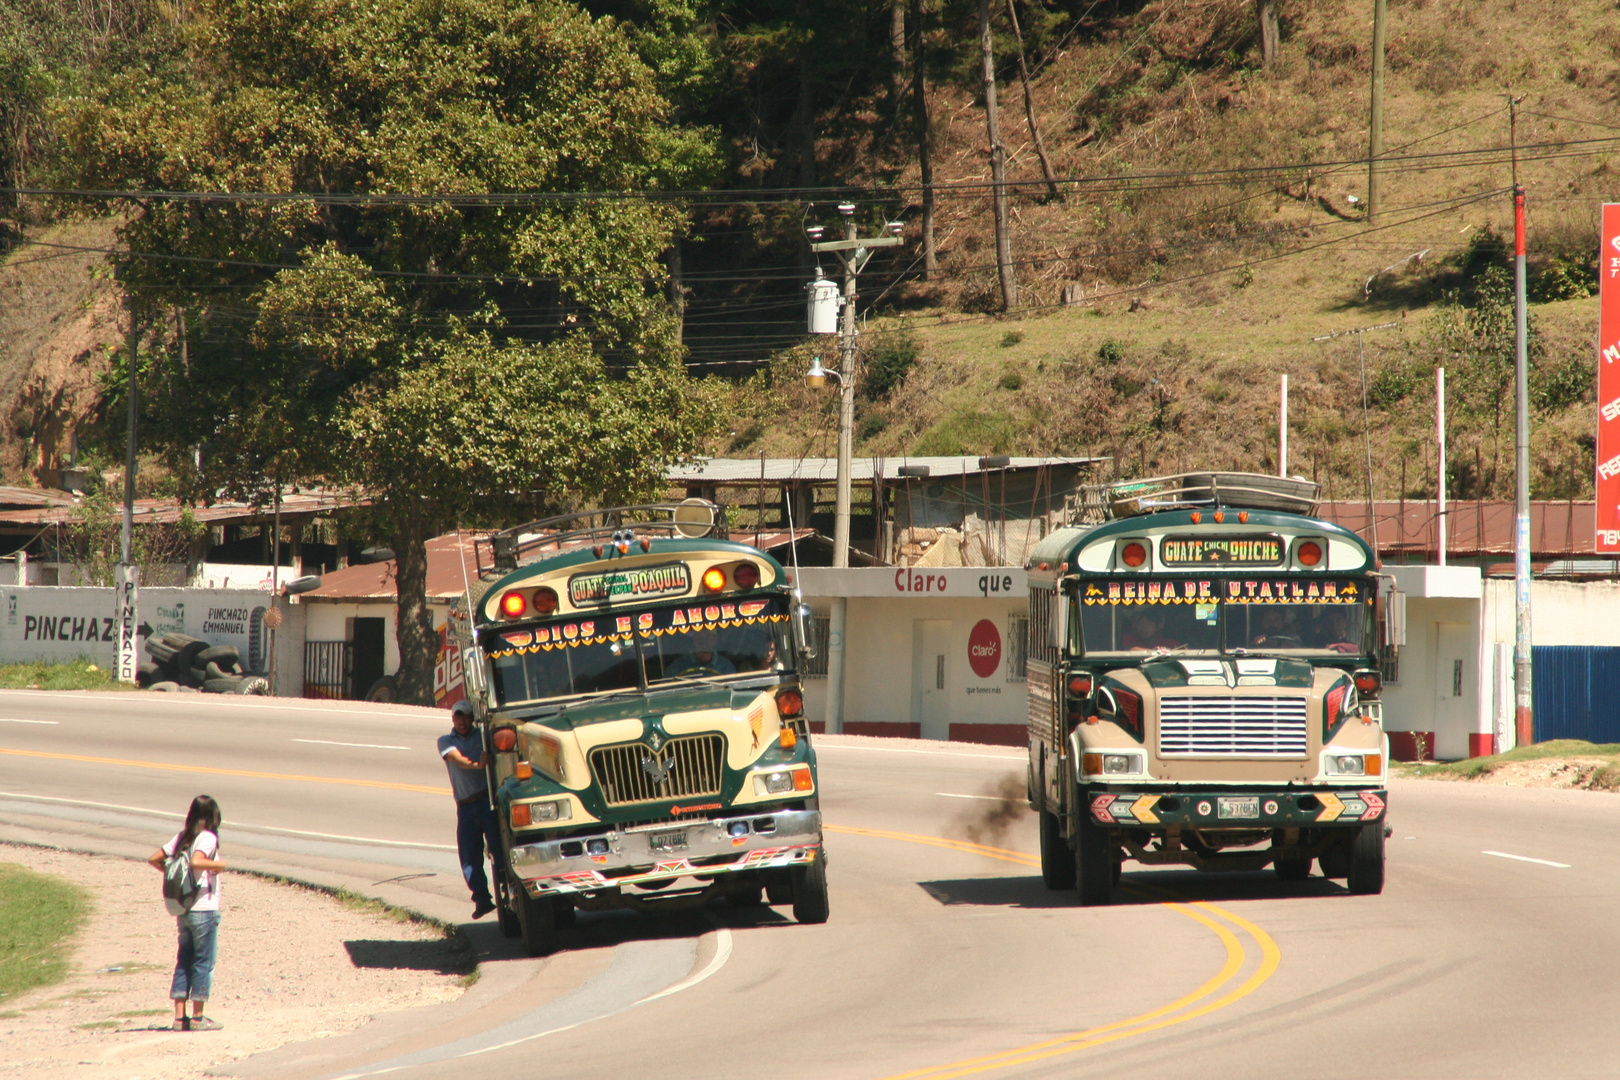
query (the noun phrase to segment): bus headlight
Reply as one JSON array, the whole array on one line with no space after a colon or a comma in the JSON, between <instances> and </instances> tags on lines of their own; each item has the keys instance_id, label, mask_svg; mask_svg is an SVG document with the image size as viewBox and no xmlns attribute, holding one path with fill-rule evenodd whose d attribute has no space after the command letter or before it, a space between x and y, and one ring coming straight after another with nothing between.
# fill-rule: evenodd
<instances>
[{"instance_id":1,"label":"bus headlight","mask_svg":"<svg viewBox=\"0 0 1620 1080\"><path fill-rule=\"evenodd\" d=\"M1367 776L1367 755L1357 754L1334 753L1330 752L1324 756L1324 773L1328 775L1349 776Z\"/></svg>"},{"instance_id":2,"label":"bus headlight","mask_svg":"<svg viewBox=\"0 0 1620 1080\"><path fill-rule=\"evenodd\" d=\"M561 800L545 801L528 804L530 808L531 820L537 823L571 819L572 815L570 800Z\"/></svg>"},{"instance_id":3,"label":"bus headlight","mask_svg":"<svg viewBox=\"0 0 1620 1080\"><path fill-rule=\"evenodd\" d=\"M1084 773L1091 775L1115 775L1138 774L1143 772L1142 755L1135 753L1116 753L1088 752L1083 755L1082 765Z\"/></svg>"},{"instance_id":4,"label":"bus headlight","mask_svg":"<svg viewBox=\"0 0 1620 1080\"><path fill-rule=\"evenodd\" d=\"M794 791L809 791L814 787L809 768L800 767L796 768L757 772L753 774L753 785L756 795L768 795L788 793Z\"/></svg>"}]
</instances>

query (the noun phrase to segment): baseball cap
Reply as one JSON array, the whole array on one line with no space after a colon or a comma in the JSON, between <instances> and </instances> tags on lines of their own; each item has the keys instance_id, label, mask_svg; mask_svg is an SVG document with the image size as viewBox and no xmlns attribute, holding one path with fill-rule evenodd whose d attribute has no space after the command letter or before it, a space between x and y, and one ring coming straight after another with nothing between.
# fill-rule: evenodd
<instances>
[{"instance_id":1,"label":"baseball cap","mask_svg":"<svg viewBox=\"0 0 1620 1080\"><path fill-rule=\"evenodd\" d=\"M464 714L470 717L475 716L475 711L471 702L464 698L457 701L450 709L452 716L459 714Z\"/></svg>"}]
</instances>

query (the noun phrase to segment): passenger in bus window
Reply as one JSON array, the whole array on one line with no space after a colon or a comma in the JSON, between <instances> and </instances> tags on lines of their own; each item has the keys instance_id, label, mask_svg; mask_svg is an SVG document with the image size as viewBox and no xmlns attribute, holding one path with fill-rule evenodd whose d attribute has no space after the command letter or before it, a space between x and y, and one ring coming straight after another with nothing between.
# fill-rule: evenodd
<instances>
[{"instance_id":1,"label":"passenger in bus window","mask_svg":"<svg viewBox=\"0 0 1620 1080\"><path fill-rule=\"evenodd\" d=\"M1124 620L1125 629L1121 637L1121 646L1126 649L1141 651L1176 648L1182 644L1165 634L1162 615L1158 612L1145 607L1127 609Z\"/></svg>"},{"instance_id":2,"label":"passenger in bus window","mask_svg":"<svg viewBox=\"0 0 1620 1080\"><path fill-rule=\"evenodd\" d=\"M712 629L702 629L691 632L690 651L673 661L664 671L665 678L689 674L708 675L719 674L736 674L736 668L726 657L717 652L717 633Z\"/></svg>"},{"instance_id":3,"label":"passenger in bus window","mask_svg":"<svg viewBox=\"0 0 1620 1080\"><path fill-rule=\"evenodd\" d=\"M1291 608L1280 606L1266 606L1258 609L1252 621L1251 646L1282 648L1299 648L1303 646L1298 630L1295 625Z\"/></svg>"}]
</instances>

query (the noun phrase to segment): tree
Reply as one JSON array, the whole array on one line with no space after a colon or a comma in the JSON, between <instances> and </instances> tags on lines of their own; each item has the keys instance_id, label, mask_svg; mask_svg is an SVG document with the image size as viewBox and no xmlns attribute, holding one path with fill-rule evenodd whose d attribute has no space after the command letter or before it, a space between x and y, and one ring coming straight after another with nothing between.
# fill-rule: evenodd
<instances>
[{"instance_id":1,"label":"tree","mask_svg":"<svg viewBox=\"0 0 1620 1080\"><path fill-rule=\"evenodd\" d=\"M650 200L586 197L581 193L679 186L713 156L703 135L667 123L667 104L619 27L560 0L204 0L185 27L190 48L167 61L124 72L78 103L62 122L76 184L153 191L305 193L318 199L134 199L121 235L129 250L122 279L141 311L185 310L185 349L161 358L142 387L144 426L193 494L261 497L270 483L348 482L374 493L400 562L401 697L429 701L433 653L422 623L426 536L475 509L488 520L523 505L610 496L690 449L710 415L680 369L661 256L682 220L677 209ZM429 429L434 394L456 407L457 438ZM644 456L604 466L604 445ZM659 431L658 439L632 441L618 431L637 426ZM569 442L533 434L542 422L573 435ZM489 447L546 448L501 459ZM506 366L558 367L518 378ZM482 199L489 192L537 193L541 197Z\"/></svg>"}]
</instances>

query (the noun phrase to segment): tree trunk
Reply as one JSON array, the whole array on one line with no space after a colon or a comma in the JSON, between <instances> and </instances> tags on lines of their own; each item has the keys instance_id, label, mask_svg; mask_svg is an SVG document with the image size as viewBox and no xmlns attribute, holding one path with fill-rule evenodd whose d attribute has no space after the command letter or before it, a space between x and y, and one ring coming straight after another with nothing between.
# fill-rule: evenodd
<instances>
[{"instance_id":1,"label":"tree trunk","mask_svg":"<svg viewBox=\"0 0 1620 1080\"><path fill-rule=\"evenodd\" d=\"M1027 126L1040 162L1050 197L1056 201L1062 198L1034 115L1029 77L1020 25L1017 18L1014 0L1007 0L1008 11L1017 44L1020 75Z\"/></svg>"},{"instance_id":2,"label":"tree trunk","mask_svg":"<svg viewBox=\"0 0 1620 1080\"><path fill-rule=\"evenodd\" d=\"M400 659L397 677L399 700L403 704L433 705L433 678L438 650L438 636L434 631L426 597L427 558L425 544L432 530L422 516L401 515L393 529L392 544L396 558L397 617L396 638Z\"/></svg>"},{"instance_id":3,"label":"tree trunk","mask_svg":"<svg viewBox=\"0 0 1620 1080\"><path fill-rule=\"evenodd\" d=\"M1279 57L1279 29L1277 9L1277 0L1255 0L1256 13L1259 26L1263 67L1270 69Z\"/></svg>"},{"instance_id":4,"label":"tree trunk","mask_svg":"<svg viewBox=\"0 0 1620 1080\"><path fill-rule=\"evenodd\" d=\"M892 90L894 105L894 114L897 119L903 115L907 63L906 50L906 8L907 0L891 0L890 13L890 39L894 65L892 81Z\"/></svg>"},{"instance_id":5,"label":"tree trunk","mask_svg":"<svg viewBox=\"0 0 1620 1080\"><path fill-rule=\"evenodd\" d=\"M911 51L913 109L915 122L922 189L922 236L924 263L924 280L930 279L938 269L934 231L935 202L933 184L932 144L931 125L927 100L924 52L924 33L922 13L922 0L909 0L913 43Z\"/></svg>"},{"instance_id":6,"label":"tree trunk","mask_svg":"<svg viewBox=\"0 0 1620 1080\"><path fill-rule=\"evenodd\" d=\"M669 281L669 297L675 321L675 340L678 345L684 342L684 323L687 290L683 280L683 268L682 235L678 230L673 234L668 259Z\"/></svg>"},{"instance_id":7,"label":"tree trunk","mask_svg":"<svg viewBox=\"0 0 1620 1080\"><path fill-rule=\"evenodd\" d=\"M1012 263L1008 222L1005 165L1005 149L1000 136L993 54L993 36L989 0L979 0L980 43L983 89L991 168L996 254L1004 311L1011 311L1017 304L1016 285Z\"/></svg>"},{"instance_id":8,"label":"tree trunk","mask_svg":"<svg viewBox=\"0 0 1620 1080\"><path fill-rule=\"evenodd\" d=\"M793 120L800 148L799 163L799 187L807 189L815 187L816 175L814 113L814 99L808 47L799 62L799 77L798 98Z\"/></svg>"}]
</instances>

